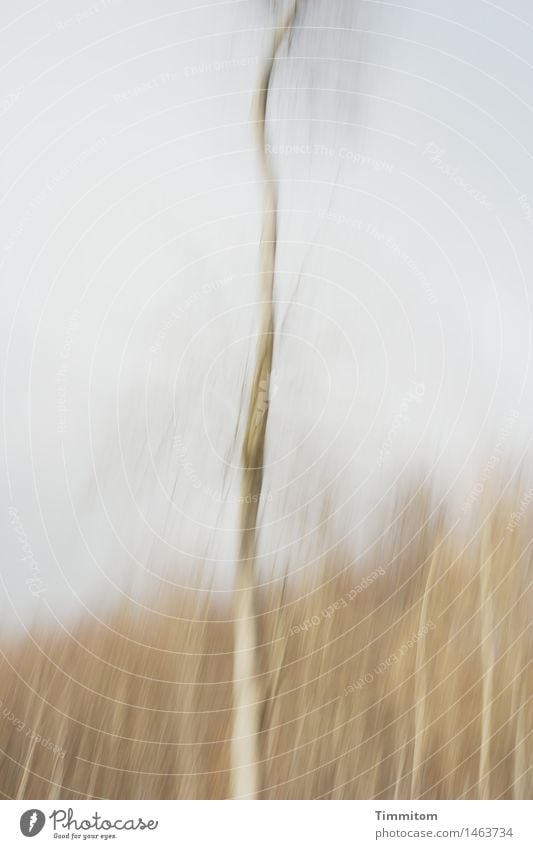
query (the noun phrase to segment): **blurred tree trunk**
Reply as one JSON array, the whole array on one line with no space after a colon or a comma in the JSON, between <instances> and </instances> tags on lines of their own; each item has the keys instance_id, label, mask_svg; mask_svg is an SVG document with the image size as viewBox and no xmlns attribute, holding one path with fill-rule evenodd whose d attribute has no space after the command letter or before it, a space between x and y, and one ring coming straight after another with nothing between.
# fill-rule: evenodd
<instances>
[{"instance_id":1,"label":"blurred tree trunk","mask_svg":"<svg viewBox=\"0 0 533 849\"><path fill-rule=\"evenodd\" d=\"M254 110L264 183L264 203L263 226L260 248L260 281L263 294L261 326L242 453L242 477L241 536L236 585L234 660L234 717L232 747L232 776L233 798L257 798L260 788L260 766L259 739L262 698L259 676L255 590L256 586L256 564L257 518L262 489L266 431L269 411L269 399L275 338L273 301L276 257L277 222L277 195L275 183L266 149L266 119L268 98L274 64L281 45L293 26L297 5L296 0L291 0L290 8L274 32L271 51L261 75Z\"/></svg>"}]
</instances>

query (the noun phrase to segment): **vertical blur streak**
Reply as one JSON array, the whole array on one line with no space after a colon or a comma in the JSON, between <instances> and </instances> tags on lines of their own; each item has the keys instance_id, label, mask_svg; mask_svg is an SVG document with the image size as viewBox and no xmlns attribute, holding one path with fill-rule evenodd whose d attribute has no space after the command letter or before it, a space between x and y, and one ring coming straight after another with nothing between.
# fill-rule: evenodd
<instances>
[{"instance_id":1,"label":"vertical blur streak","mask_svg":"<svg viewBox=\"0 0 533 849\"><path fill-rule=\"evenodd\" d=\"M262 311L262 324L258 342L256 363L251 392L242 454L243 462L240 554L236 582L236 607L234 661L234 718L232 756L233 794L235 798L256 798L260 784L258 739L262 706L260 694L255 593L257 576L256 572L257 518L263 485L264 458L274 343L274 291L277 227L277 196L274 177L266 151L266 122L268 97L274 64L281 44L293 26L296 10L296 0L291 0L290 9L274 33L271 54L267 60L261 76L254 110L262 168L264 176L264 224L260 249L260 271L263 294Z\"/></svg>"}]
</instances>

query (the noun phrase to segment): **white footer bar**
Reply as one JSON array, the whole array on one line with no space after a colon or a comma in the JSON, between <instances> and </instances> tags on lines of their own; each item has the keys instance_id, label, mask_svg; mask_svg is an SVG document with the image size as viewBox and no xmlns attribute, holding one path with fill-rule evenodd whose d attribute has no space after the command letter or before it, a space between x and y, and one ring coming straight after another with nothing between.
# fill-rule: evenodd
<instances>
[{"instance_id":1,"label":"white footer bar","mask_svg":"<svg viewBox=\"0 0 533 849\"><path fill-rule=\"evenodd\" d=\"M485 846L533 849L533 803L528 801L319 801L271 801L267 802L195 801L13 801L0 802L0 844L7 847L30 846L37 847L69 845L132 847L185 847L191 849L226 847L237 849L307 849L385 847L468 847Z\"/></svg>"}]
</instances>

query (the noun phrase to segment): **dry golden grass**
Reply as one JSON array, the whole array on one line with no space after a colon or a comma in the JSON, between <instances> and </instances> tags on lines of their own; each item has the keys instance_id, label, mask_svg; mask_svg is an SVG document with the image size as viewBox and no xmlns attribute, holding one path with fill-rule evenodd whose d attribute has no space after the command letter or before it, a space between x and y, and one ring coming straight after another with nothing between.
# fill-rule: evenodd
<instances>
[{"instance_id":1,"label":"dry golden grass","mask_svg":"<svg viewBox=\"0 0 533 849\"><path fill-rule=\"evenodd\" d=\"M338 556L304 593L288 582L260 592L261 683L265 693L261 738L263 798L530 798L532 752L527 742L532 722L528 665L532 646L527 630L531 601L531 514L524 515L514 530L506 526L521 497L517 491L504 505L475 504L462 524L471 529L472 538L441 516L428 521L428 501L416 497L381 543L358 562L356 572ZM2 646L1 707L25 725L20 731L9 716L0 716L0 791L7 798L223 798L229 795L229 739L231 731L232 625L215 609L208 593L191 599L182 593L166 600L166 616L133 613L126 605L103 624L82 621L70 634L34 630L31 637ZM31 730L61 746L64 757L31 740ZM363 577L381 568L384 572L362 592L353 591ZM325 617L321 612L343 596L347 604ZM308 619L312 627L290 634ZM368 684L353 685L366 674ZM423 637L410 639L429 625Z\"/></svg>"}]
</instances>

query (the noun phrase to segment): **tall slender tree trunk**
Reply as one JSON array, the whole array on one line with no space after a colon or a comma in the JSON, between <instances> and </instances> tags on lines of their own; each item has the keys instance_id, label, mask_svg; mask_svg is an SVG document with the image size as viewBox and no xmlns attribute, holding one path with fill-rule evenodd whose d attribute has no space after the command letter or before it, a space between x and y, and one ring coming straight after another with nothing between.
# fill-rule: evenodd
<instances>
[{"instance_id":1,"label":"tall slender tree trunk","mask_svg":"<svg viewBox=\"0 0 533 849\"><path fill-rule=\"evenodd\" d=\"M257 798L260 788L260 763L259 740L262 695L259 676L256 603L257 518L263 483L264 458L275 335L274 328L274 292L277 228L277 193L269 159L266 152L266 118L268 97L274 63L282 42L293 26L296 10L296 0L291 0L290 9L274 32L271 53L263 69L255 102L255 117L264 183L264 218L260 249L260 278L263 295L261 325L242 453L242 502L240 522L241 532L239 559L236 583L236 603L234 637L234 717L232 747L232 794L234 798Z\"/></svg>"}]
</instances>

